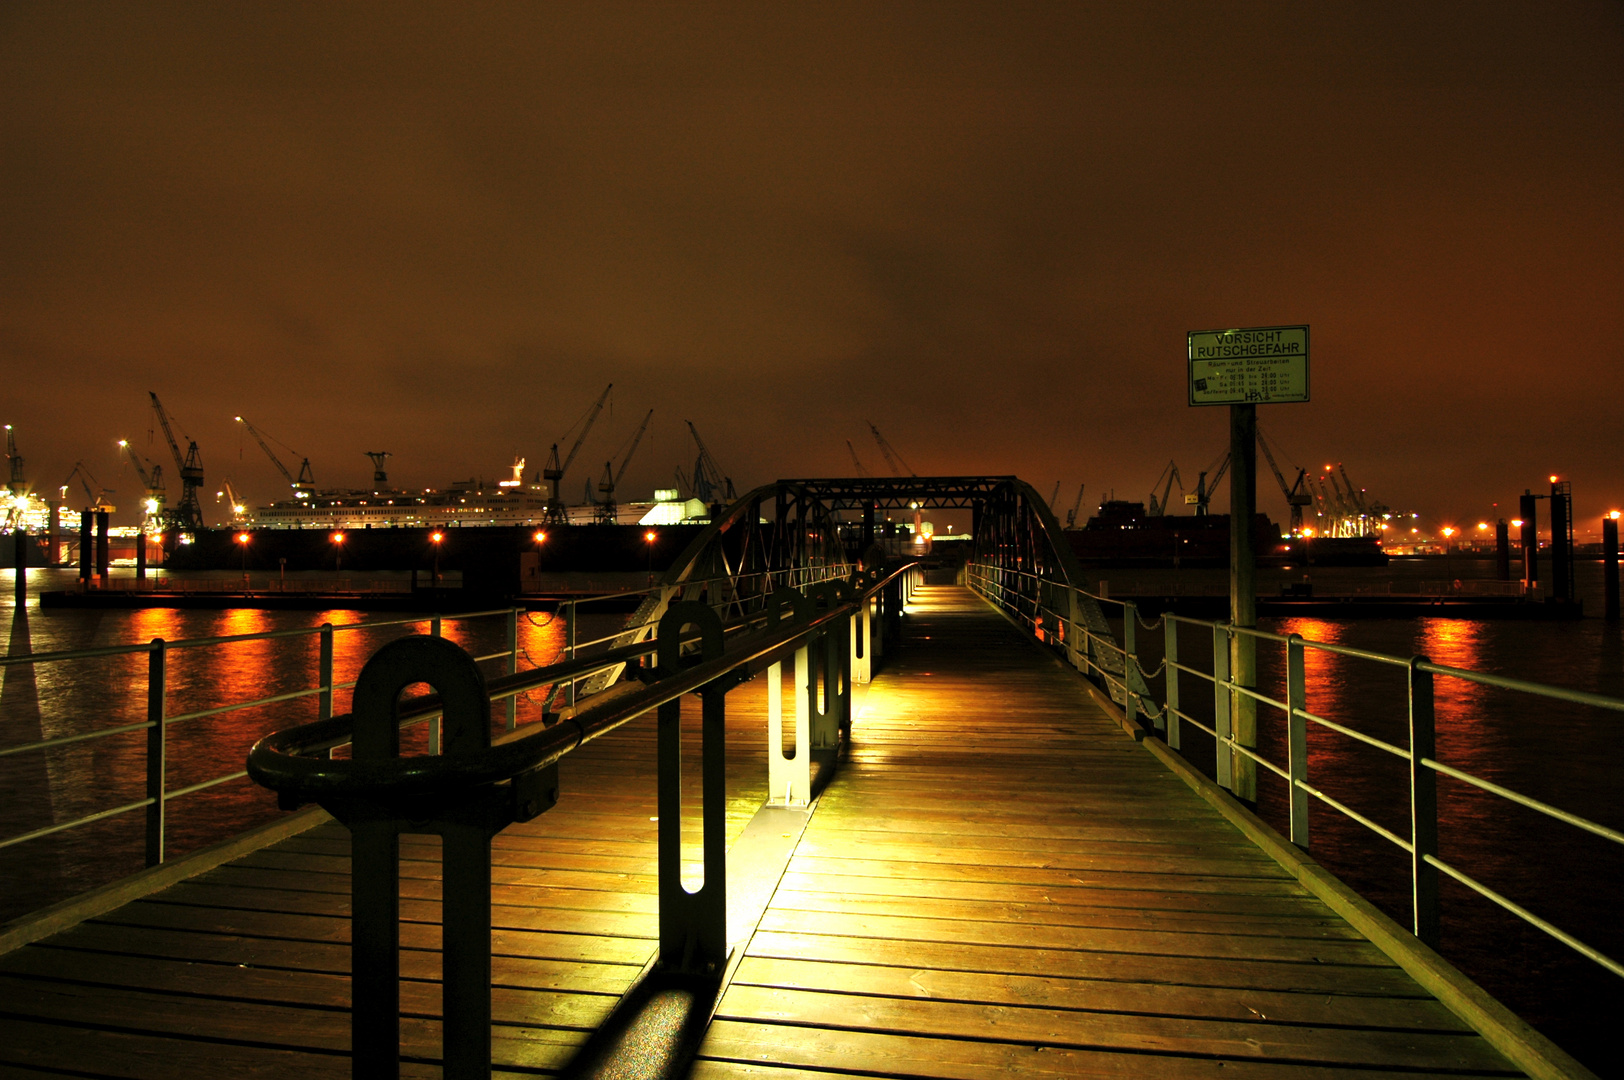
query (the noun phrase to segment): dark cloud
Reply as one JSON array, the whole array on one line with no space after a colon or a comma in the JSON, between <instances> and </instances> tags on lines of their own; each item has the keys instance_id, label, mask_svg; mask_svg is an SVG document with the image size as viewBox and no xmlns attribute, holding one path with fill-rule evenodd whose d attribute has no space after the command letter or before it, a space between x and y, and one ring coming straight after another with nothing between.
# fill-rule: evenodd
<instances>
[{"instance_id":1,"label":"dark cloud","mask_svg":"<svg viewBox=\"0 0 1624 1080\"><path fill-rule=\"evenodd\" d=\"M1263 423L1304 465L1336 460L1385 501L1440 515L1476 515L1554 470L1572 475L1584 516L1624 502L1616 459L1623 320L1624 15L1601 4L1468 4L613 5L9 5L0 19L0 396L42 484L147 425L144 390L156 388L198 437L211 471L266 499L276 479L230 423L240 411L310 456L323 483L365 480L364 449L394 449L396 476L417 484L500 472L514 451L538 461L608 381L617 405L582 459L605 457L652 405L654 442L627 476L633 491L668 482L691 418L740 481L848 471L847 437L877 466L864 421L873 419L920 472L993 471L1137 492L1173 457L1193 473L1223 446L1223 414L1184 406L1182 334L1195 328L1305 321L1314 326L1314 403L1264 409Z\"/></svg>"}]
</instances>

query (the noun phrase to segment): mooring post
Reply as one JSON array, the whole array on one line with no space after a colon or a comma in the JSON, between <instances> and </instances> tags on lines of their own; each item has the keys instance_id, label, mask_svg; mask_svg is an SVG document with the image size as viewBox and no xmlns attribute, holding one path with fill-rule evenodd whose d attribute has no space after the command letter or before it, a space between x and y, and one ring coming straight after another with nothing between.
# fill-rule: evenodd
<instances>
[{"instance_id":1,"label":"mooring post","mask_svg":"<svg viewBox=\"0 0 1624 1080\"><path fill-rule=\"evenodd\" d=\"M136 535L135 540L136 570L136 582L145 582L147 575L147 534L143 531Z\"/></svg>"},{"instance_id":2,"label":"mooring post","mask_svg":"<svg viewBox=\"0 0 1624 1080\"><path fill-rule=\"evenodd\" d=\"M109 532L110 514L104 509L96 512L96 571L100 587L104 589L109 588L110 566L110 547Z\"/></svg>"},{"instance_id":3,"label":"mooring post","mask_svg":"<svg viewBox=\"0 0 1624 1080\"><path fill-rule=\"evenodd\" d=\"M1525 489L1525 493L1519 497L1519 512L1521 516L1520 537L1523 559L1523 592L1534 599L1538 584L1538 554L1536 510L1538 497Z\"/></svg>"},{"instance_id":4,"label":"mooring post","mask_svg":"<svg viewBox=\"0 0 1624 1080\"><path fill-rule=\"evenodd\" d=\"M79 551L80 559L79 574L81 589L87 589L90 580L94 546L93 535L93 519L91 510L85 510L80 513L80 528Z\"/></svg>"},{"instance_id":5,"label":"mooring post","mask_svg":"<svg viewBox=\"0 0 1624 1080\"><path fill-rule=\"evenodd\" d=\"M1137 623L1138 619L1136 606L1131 603L1124 603L1123 608L1124 627L1123 642L1123 686L1125 719L1130 726L1138 724L1139 702L1133 688L1134 684L1133 674L1137 666ZM1159 719L1155 724L1159 729L1162 725Z\"/></svg>"},{"instance_id":6,"label":"mooring post","mask_svg":"<svg viewBox=\"0 0 1624 1080\"><path fill-rule=\"evenodd\" d=\"M25 528L18 527L13 534L15 548L14 577L14 593L16 606L20 609L26 605L28 550L28 534Z\"/></svg>"},{"instance_id":7,"label":"mooring post","mask_svg":"<svg viewBox=\"0 0 1624 1080\"><path fill-rule=\"evenodd\" d=\"M792 697L794 710L793 723L794 750L792 756L786 756L783 749L783 663L775 662L767 671L769 802L803 806L809 802L811 784L809 719L806 686L808 672L807 647L803 645L795 651ZM810 605L806 597L794 588L779 588L768 599L768 625L772 627L787 617L803 621Z\"/></svg>"},{"instance_id":8,"label":"mooring post","mask_svg":"<svg viewBox=\"0 0 1624 1080\"><path fill-rule=\"evenodd\" d=\"M507 654L505 666L506 672L509 676L518 672L518 608L513 608L508 611L506 630L506 643ZM517 714L517 695L510 694L505 701L505 726L508 731L515 731Z\"/></svg>"}]
</instances>

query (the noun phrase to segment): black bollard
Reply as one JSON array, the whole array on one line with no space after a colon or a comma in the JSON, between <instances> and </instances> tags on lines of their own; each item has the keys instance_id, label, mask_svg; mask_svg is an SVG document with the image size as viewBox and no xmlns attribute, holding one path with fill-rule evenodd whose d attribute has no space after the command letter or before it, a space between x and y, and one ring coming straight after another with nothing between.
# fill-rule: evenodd
<instances>
[{"instance_id":1,"label":"black bollard","mask_svg":"<svg viewBox=\"0 0 1624 1080\"><path fill-rule=\"evenodd\" d=\"M87 586L91 575L93 552L92 511L86 510L80 514L79 561L79 575L82 587Z\"/></svg>"},{"instance_id":2,"label":"black bollard","mask_svg":"<svg viewBox=\"0 0 1624 1080\"><path fill-rule=\"evenodd\" d=\"M1511 581L1510 564L1510 549L1508 523L1505 518L1499 518L1496 524L1496 560L1497 578L1501 581Z\"/></svg>"},{"instance_id":3,"label":"black bollard","mask_svg":"<svg viewBox=\"0 0 1624 1080\"><path fill-rule=\"evenodd\" d=\"M145 531L137 534L135 542L136 566L136 578L138 582L145 581L147 566L147 537Z\"/></svg>"},{"instance_id":4,"label":"black bollard","mask_svg":"<svg viewBox=\"0 0 1624 1080\"><path fill-rule=\"evenodd\" d=\"M28 534L24 528L18 527L13 534L15 545L15 598L17 606L21 609L26 603L26 590L28 555Z\"/></svg>"},{"instance_id":5,"label":"black bollard","mask_svg":"<svg viewBox=\"0 0 1624 1080\"><path fill-rule=\"evenodd\" d=\"M1521 542L1523 558L1523 581L1525 593L1533 594L1538 582L1538 547L1537 540L1536 497L1526 491L1519 499L1521 522Z\"/></svg>"},{"instance_id":6,"label":"black bollard","mask_svg":"<svg viewBox=\"0 0 1624 1080\"><path fill-rule=\"evenodd\" d=\"M110 551L109 542L109 527L110 515L108 511L100 510L96 512L96 571L101 588L107 588L109 584Z\"/></svg>"},{"instance_id":7,"label":"black bollard","mask_svg":"<svg viewBox=\"0 0 1624 1080\"><path fill-rule=\"evenodd\" d=\"M1619 520L1616 511L1602 521L1604 585L1604 619L1616 623L1620 617L1619 571L1618 550Z\"/></svg>"}]
</instances>

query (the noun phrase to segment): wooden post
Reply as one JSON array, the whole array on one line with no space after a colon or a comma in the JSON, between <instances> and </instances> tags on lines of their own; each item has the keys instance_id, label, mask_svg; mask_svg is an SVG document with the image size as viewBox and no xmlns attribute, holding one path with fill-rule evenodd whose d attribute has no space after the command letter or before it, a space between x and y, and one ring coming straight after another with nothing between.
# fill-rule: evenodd
<instances>
[{"instance_id":1,"label":"wooden post","mask_svg":"<svg viewBox=\"0 0 1624 1080\"><path fill-rule=\"evenodd\" d=\"M1256 499L1256 406L1252 404L1230 405L1231 432L1230 545L1231 624L1248 630L1256 627L1256 566L1253 546ZM1231 639L1231 679L1237 687L1256 688L1256 640L1250 635L1237 632ZM1241 746L1254 749L1257 744L1256 699L1238 691L1233 693L1231 719L1235 740ZM1234 756L1232 793L1249 802L1256 803L1256 764L1242 753Z\"/></svg>"}]
</instances>

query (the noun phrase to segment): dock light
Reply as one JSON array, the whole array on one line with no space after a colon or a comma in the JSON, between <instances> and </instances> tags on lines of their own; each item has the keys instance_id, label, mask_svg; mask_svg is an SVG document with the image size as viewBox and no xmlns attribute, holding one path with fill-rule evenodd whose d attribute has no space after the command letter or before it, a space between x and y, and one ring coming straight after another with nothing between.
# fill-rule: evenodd
<instances>
[{"instance_id":1,"label":"dock light","mask_svg":"<svg viewBox=\"0 0 1624 1080\"><path fill-rule=\"evenodd\" d=\"M541 544L545 542L547 538L546 531L538 530L534 535L534 540L537 545Z\"/></svg>"},{"instance_id":2,"label":"dock light","mask_svg":"<svg viewBox=\"0 0 1624 1080\"><path fill-rule=\"evenodd\" d=\"M1490 527L1486 522L1481 522L1477 524L1477 529L1481 531L1485 531Z\"/></svg>"},{"instance_id":3,"label":"dock light","mask_svg":"<svg viewBox=\"0 0 1624 1080\"><path fill-rule=\"evenodd\" d=\"M339 545L343 544L345 540L345 534L342 532L335 532L331 538L332 542Z\"/></svg>"},{"instance_id":4,"label":"dock light","mask_svg":"<svg viewBox=\"0 0 1624 1080\"><path fill-rule=\"evenodd\" d=\"M240 544L245 545L249 543L250 539L250 535L245 532L236 535L235 539Z\"/></svg>"},{"instance_id":5,"label":"dock light","mask_svg":"<svg viewBox=\"0 0 1624 1080\"><path fill-rule=\"evenodd\" d=\"M1557 483L1559 478L1557 474L1553 474L1549 476L1549 481L1553 484Z\"/></svg>"},{"instance_id":6,"label":"dock light","mask_svg":"<svg viewBox=\"0 0 1624 1080\"><path fill-rule=\"evenodd\" d=\"M430 538L433 543L438 544L443 541L443 533L437 531L431 534Z\"/></svg>"},{"instance_id":7,"label":"dock light","mask_svg":"<svg viewBox=\"0 0 1624 1080\"><path fill-rule=\"evenodd\" d=\"M1452 537L1457 530L1452 527L1445 526L1442 530L1443 534L1446 538Z\"/></svg>"},{"instance_id":8,"label":"dock light","mask_svg":"<svg viewBox=\"0 0 1624 1080\"><path fill-rule=\"evenodd\" d=\"M1521 528L1524 523L1522 519L1514 519L1509 523L1514 527Z\"/></svg>"},{"instance_id":9,"label":"dock light","mask_svg":"<svg viewBox=\"0 0 1624 1080\"><path fill-rule=\"evenodd\" d=\"M652 544L656 538L656 535L653 531L645 532L644 540Z\"/></svg>"},{"instance_id":10,"label":"dock light","mask_svg":"<svg viewBox=\"0 0 1624 1080\"><path fill-rule=\"evenodd\" d=\"M159 502L155 499L150 498L145 501L145 510L149 515L158 513L159 508Z\"/></svg>"},{"instance_id":11,"label":"dock light","mask_svg":"<svg viewBox=\"0 0 1624 1080\"><path fill-rule=\"evenodd\" d=\"M1607 516L1612 520L1619 520L1621 516L1621 512L1617 510L1612 510Z\"/></svg>"}]
</instances>

